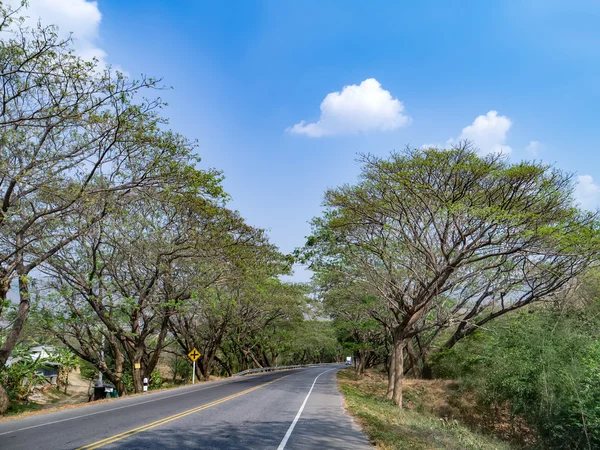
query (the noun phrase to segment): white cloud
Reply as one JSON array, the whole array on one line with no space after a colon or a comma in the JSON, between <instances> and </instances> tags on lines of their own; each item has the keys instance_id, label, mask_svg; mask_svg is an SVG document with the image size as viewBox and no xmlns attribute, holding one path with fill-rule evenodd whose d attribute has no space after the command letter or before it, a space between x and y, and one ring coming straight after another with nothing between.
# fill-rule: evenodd
<instances>
[{"instance_id":1,"label":"white cloud","mask_svg":"<svg viewBox=\"0 0 600 450\"><path fill-rule=\"evenodd\" d=\"M531 141L524 149L526 153L528 153L533 156L536 156L545 149L545 145L541 143L538 141Z\"/></svg>"},{"instance_id":2,"label":"white cloud","mask_svg":"<svg viewBox=\"0 0 600 450\"><path fill-rule=\"evenodd\" d=\"M485 115L481 115L476 118L473 123L462 130L459 140L469 139L477 147L482 154L497 153L509 154L513 151L510 146L505 145L507 134L512 125L511 120L505 116L499 116L496 110L491 110Z\"/></svg>"},{"instance_id":3,"label":"white cloud","mask_svg":"<svg viewBox=\"0 0 600 450\"><path fill-rule=\"evenodd\" d=\"M592 176L588 175L581 175L577 177L578 179L578 183L575 189L575 199L580 205L582 207L586 209L593 209L598 206L600 198L600 186L594 181Z\"/></svg>"},{"instance_id":4,"label":"white cloud","mask_svg":"<svg viewBox=\"0 0 600 450\"><path fill-rule=\"evenodd\" d=\"M375 131L385 131L394 130L409 124L412 118L403 114L404 106L401 101L393 97L389 91L382 89L381 84L374 78L364 80L360 85L345 86L341 92L333 92L328 94L320 105L321 113L319 121L315 123L307 123L303 121L285 130L295 134L304 134L311 137L317 137Z\"/></svg>"},{"instance_id":5,"label":"white cloud","mask_svg":"<svg viewBox=\"0 0 600 450\"><path fill-rule=\"evenodd\" d=\"M106 52L99 47L97 43L99 35L99 27L102 17L96 1L78 0L29 0L29 7L21 10L21 15L26 17L26 26L35 27L40 20L43 25L58 25L60 37L67 37L71 32L74 40L73 46L77 54L86 60L90 60L95 57L99 60L101 68L106 67ZM21 0L8 0L7 3L13 7L19 7Z\"/></svg>"}]
</instances>

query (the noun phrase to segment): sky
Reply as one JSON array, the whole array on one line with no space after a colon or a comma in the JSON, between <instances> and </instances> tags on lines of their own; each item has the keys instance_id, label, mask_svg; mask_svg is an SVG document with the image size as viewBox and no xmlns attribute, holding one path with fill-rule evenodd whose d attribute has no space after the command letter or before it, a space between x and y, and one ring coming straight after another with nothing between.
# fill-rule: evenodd
<instances>
[{"instance_id":1,"label":"sky","mask_svg":"<svg viewBox=\"0 0 600 450\"><path fill-rule=\"evenodd\" d=\"M170 104L164 112L174 130L198 141L202 168L213 167L225 172L224 186L233 199L229 206L240 211L251 225L267 229L272 241L287 253L302 245L310 231L309 219L320 214L324 190L355 181L360 170L357 154L370 153L382 156L406 146L447 146L461 139L471 139L482 153L502 152L515 162L525 159L541 160L573 174L578 183L575 196L582 207L594 210L600 203L600 111L600 1L517 1L327 1L248 1L29 0L29 20L58 24L62 33L73 32L76 51L85 58L94 57L134 77L144 74L161 78L169 88L159 94ZM311 273L299 266L291 280L308 281Z\"/></svg>"}]
</instances>

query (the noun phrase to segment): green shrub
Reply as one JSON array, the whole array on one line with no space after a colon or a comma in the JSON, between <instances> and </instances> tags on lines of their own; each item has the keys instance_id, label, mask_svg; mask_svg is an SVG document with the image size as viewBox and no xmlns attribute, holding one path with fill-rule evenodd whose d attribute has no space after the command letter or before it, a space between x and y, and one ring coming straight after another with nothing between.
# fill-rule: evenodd
<instances>
[{"instance_id":1,"label":"green shrub","mask_svg":"<svg viewBox=\"0 0 600 450\"><path fill-rule=\"evenodd\" d=\"M162 387L164 381L162 377L159 372L156 370L152 372L152 373L149 380L149 388L150 390L154 389L158 389Z\"/></svg>"},{"instance_id":2,"label":"green shrub","mask_svg":"<svg viewBox=\"0 0 600 450\"><path fill-rule=\"evenodd\" d=\"M594 311L576 311L568 313L539 310L529 313L524 312L498 321L493 325L491 331L481 331L434 358L432 363L435 375L439 377L461 378L478 392L481 402L490 406L509 403L512 413L520 415L537 432L542 448L559 449L600 448L600 320Z\"/></svg>"},{"instance_id":3,"label":"green shrub","mask_svg":"<svg viewBox=\"0 0 600 450\"><path fill-rule=\"evenodd\" d=\"M10 399L14 401L26 401L34 386L42 382L45 378L38 370L42 368L44 362L40 359L35 359L28 355L24 353L16 355L16 360L9 367L5 366L0 372L0 382L6 389Z\"/></svg>"}]
</instances>

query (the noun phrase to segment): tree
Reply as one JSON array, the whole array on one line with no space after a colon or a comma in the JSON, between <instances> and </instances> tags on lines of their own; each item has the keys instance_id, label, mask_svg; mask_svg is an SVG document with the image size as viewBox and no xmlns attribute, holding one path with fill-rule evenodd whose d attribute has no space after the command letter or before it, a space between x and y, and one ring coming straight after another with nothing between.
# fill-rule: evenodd
<instances>
[{"instance_id":1,"label":"tree","mask_svg":"<svg viewBox=\"0 0 600 450\"><path fill-rule=\"evenodd\" d=\"M218 352L226 340L231 344L232 333L236 333L238 346L234 349L252 355L252 349L239 347L240 341L261 327L266 326L281 314L283 300L288 298L286 287L272 277L289 272L289 260L267 241L264 231L247 226L237 215L229 215L227 233L223 234L221 245L224 251L219 259L214 259L204 264L202 271L196 271L197 275L191 280L193 294L192 299L170 318L170 330L178 343L182 352L186 354L192 348L197 348L202 355L196 365L199 378L209 379ZM231 361L224 363L223 359L218 359L226 369L231 371Z\"/></svg>"},{"instance_id":2,"label":"tree","mask_svg":"<svg viewBox=\"0 0 600 450\"><path fill-rule=\"evenodd\" d=\"M356 375L362 376L365 370L381 362L386 360L387 354L385 350L388 339L389 320L385 306L378 297L371 295L360 286L355 280L340 276L340 272L322 272L316 274L314 281L317 287L317 297L321 302L323 313L332 318L339 340L347 351L354 355Z\"/></svg>"},{"instance_id":3,"label":"tree","mask_svg":"<svg viewBox=\"0 0 600 450\"><path fill-rule=\"evenodd\" d=\"M158 86L154 79L129 80L121 74L108 70L101 72L95 62L86 62L74 55L69 40L60 40L53 27L28 29L15 17L16 12L5 6L0 6L0 81L3 94L0 109L0 312L7 304L7 293L13 281L18 279L19 295L18 314L0 351L0 365L4 364L18 339L30 307L29 274L46 260L87 231L73 226L72 218L89 212L89 206L109 192L127 194L138 187L161 185L171 171L173 160L189 157L190 145L169 133L158 131L164 121L155 113L162 105L159 99L134 103L143 89ZM90 226L100 221L110 212L110 208L97 209L89 221Z\"/></svg>"},{"instance_id":4,"label":"tree","mask_svg":"<svg viewBox=\"0 0 600 450\"><path fill-rule=\"evenodd\" d=\"M109 69L102 72L96 62L87 62L74 55L70 39L60 40L54 27L26 28L18 17L20 11L0 4L0 86L3 94L0 103L0 317L9 305L7 294L14 280L18 282L19 301L18 310L0 350L0 365L4 365L18 339L30 309L30 274L42 264L87 231L71 219L88 214L88 225L92 227L110 213L111 207L99 208L92 206L110 192L126 196L141 186L159 186L167 182L177 161L188 160L192 146L180 137L160 130L165 121L156 113L163 105L160 99L140 101L142 90L157 87L157 80L146 78L131 80ZM0 388L0 397L5 397L4 389Z\"/></svg>"},{"instance_id":5,"label":"tree","mask_svg":"<svg viewBox=\"0 0 600 450\"><path fill-rule=\"evenodd\" d=\"M120 209L109 216L87 233L54 255L41 269L51 280L47 283L55 294L53 300L49 299L44 309L45 327L81 358L97 366L115 385L122 395L125 390L123 375L126 371L132 375L134 392L142 392L144 378L149 378L156 366L167 339L169 320L181 304L191 299L192 293L188 280L191 276L190 261L198 268L198 262L215 256L215 241L221 242L214 223L224 197L217 174L189 170L184 165L182 178L188 180L178 193L175 185L136 193ZM113 364L109 366L103 355L105 344Z\"/></svg>"},{"instance_id":6,"label":"tree","mask_svg":"<svg viewBox=\"0 0 600 450\"><path fill-rule=\"evenodd\" d=\"M304 256L316 271L332 271L355 280L384 301L392 317L393 361L390 385L393 401L401 407L405 347L410 340L425 331L447 324L448 301L458 305L467 286L482 286L501 269L511 276L515 285L528 286L530 270L518 270L519 264L535 268L539 263L555 269L551 262L570 258L576 267L596 256L598 251L598 228L593 214L583 214L572 207L572 177L546 165L526 162L510 164L500 155L478 156L467 142L448 150L431 149L408 149L402 153L393 153L388 159L369 156L362 157L363 167L359 184L328 190L325 195L324 217L313 219L313 232L304 249ZM472 308L477 301L468 300L458 311ZM568 269L561 280L574 276L578 270ZM522 306L525 302L517 300L506 311Z\"/></svg>"},{"instance_id":7,"label":"tree","mask_svg":"<svg viewBox=\"0 0 600 450\"><path fill-rule=\"evenodd\" d=\"M307 302L307 289L305 285L282 283L278 278L265 278L252 281L248 280L245 284L244 294L239 298L238 309L232 321L230 331L221 348L221 364L227 372L240 371L248 368L277 366L282 361L286 360L290 341L295 339L294 331L302 321Z\"/></svg>"}]
</instances>

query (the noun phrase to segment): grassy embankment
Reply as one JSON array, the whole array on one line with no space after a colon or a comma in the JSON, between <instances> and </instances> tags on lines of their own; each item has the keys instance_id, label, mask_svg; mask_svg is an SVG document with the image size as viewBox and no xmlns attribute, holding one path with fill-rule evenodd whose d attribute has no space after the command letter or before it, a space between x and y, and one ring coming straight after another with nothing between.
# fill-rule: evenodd
<instances>
[{"instance_id":1,"label":"grassy embankment","mask_svg":"<svg viewBox=\"0 0 600 450\"><path fill-rule=\"evenodd\" d=\"M407 380L404 391L405 409L399 409L390 401L385 399L386 382L382 375L370 373L363 379L357 379L352 369L338 371L339 386L345 397L346 406L378 448L387 449L448 449L465 450L469 449L488 450L507 450L512 448L509 444L496 438L476 432L455 420L447 417L452 417L452 407L442 395L435 395L452 389L452 383L443 381L423 382L419 380ZM437 416L431 407L435 402Z\"/></svg>"}]
</instances>

